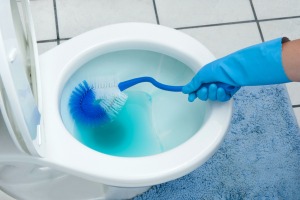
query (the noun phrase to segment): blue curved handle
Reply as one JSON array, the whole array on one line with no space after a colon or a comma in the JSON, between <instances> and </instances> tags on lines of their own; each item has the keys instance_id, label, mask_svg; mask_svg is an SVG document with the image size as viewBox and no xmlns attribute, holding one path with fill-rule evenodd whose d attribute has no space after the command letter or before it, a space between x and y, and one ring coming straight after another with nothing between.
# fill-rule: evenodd
<instances>
[{"instance_id":1,"label":"blue curved handle","mask_svg":"<svg viewBox=\"0 0 300 200\"><path fill-rule=\"evenodd\" d=\"M144 82L148 82L152 84L156 87L163 90L174 92L182 92L182 90L183 86L174 86L163 84L155 80L154 78L150 77L139 77L137 78L136 78L121 82L118 85L118 89L119 87L120 91L123 91L137 84ZM224 89L226 93L232 96L239 88L239 87L229 85L224 83L218 82L214 83L216 84L218 88L220 87ZM211 84L208 83L206 83L201 86L203 87L207 87Z\"/></svg>"},{"instance_id":2,"label":"blue curved handle","mask_svg":"<svg viewBox=\"0 0 300 200\"><path fill-rule=\"evenodd\" d=\"M144 82L148 82L152 84L156 87L163 90L175 92L181 92L183 86L173 86L167 85L157 82L154 78L150 77L140 77L136 78L125 81L119 83L118 86L121 92L127 89L128 88L140 83Z\"/></svg>"}]
</instances>

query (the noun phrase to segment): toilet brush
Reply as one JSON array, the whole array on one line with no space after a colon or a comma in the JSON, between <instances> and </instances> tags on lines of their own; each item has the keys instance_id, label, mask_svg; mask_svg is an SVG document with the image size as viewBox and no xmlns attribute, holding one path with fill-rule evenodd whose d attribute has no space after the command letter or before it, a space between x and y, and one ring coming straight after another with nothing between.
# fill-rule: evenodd
<instances>
[{"instance_id":1,"label":"toilet brush","mask_svg":"<svg viewBox=\"0 0 300 200\"><path fill-rule=\"evenodd\" d=\"M101 125L113 121L116 117L122 108L125 104L127 99L127 95L123 91L139 83L148 82L160 89L173 92L182 92L182 86L174 86L163 84L157 81L151 77L140 77L132 79L121 82L117 85L113 83L100 84L95 81L89 83L85 80L82 82L73 90L69 100L69 107L70 113L76 123L79 123L85 125L92 125L90 126ZM239 88L222 83L218 82L214 84L216 84L218 88L223 88L227 94L232 96L237 90ZM207 87L211 84L203 84L202 87Z\"/></svg>"},{"instance_id":2,"label":"toilet brush","mask_svg":"<svg viewBox=\"0 0 300 200\"><path fill-rule=\"evenodd\" d=\"M114 120L117 115L124 105L127 99L127 95L124 93L122 93L114 83L108 83L102 84L95 81L89 81L83 80L72 92L68 104L70 113L76 124L80 124L86 126L91 126L91 127L105 124Z\"/></svg>"}]
</instances>

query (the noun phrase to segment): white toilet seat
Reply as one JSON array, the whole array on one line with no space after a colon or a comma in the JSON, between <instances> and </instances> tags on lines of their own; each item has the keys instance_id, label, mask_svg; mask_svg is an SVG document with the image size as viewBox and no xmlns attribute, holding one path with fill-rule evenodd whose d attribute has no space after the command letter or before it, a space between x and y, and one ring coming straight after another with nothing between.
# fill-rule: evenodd
<instances>
[{"instance_id":1,"label":"white toilet seat","mask_svg":"<svg viewBox=\"0 0 300 200\"><path fill-rule=\"evenodd\" d=\"M215 152L222 141L229 126L232 112L232 101L225 103L208 102L209 111L205 125L191 138L176 148L160 154L144 157L132 157L128 158L111 156L93 150L85 146L78 141L66 130L61 119L59 111L59 99L63 86L71 75L85 62L101 54L118 50L131 49L137 49L150 50L169 55L183 62L189 66L193 66L196 72L200 67L214 59L208 50L192 38L172 29L156 25L135 23L125 23L101 28L85 33L62 44L40 56L40 77L36 77L41 81L40 105L42 116L41 132L45 139L45 153L44 158L36 158L40 161L44 161L55 168L92 180L101 182L105 184L123 187L139 187L152 185L168 181L177 178L190 172L205 162Z\"/></svg>"}]
</instances>

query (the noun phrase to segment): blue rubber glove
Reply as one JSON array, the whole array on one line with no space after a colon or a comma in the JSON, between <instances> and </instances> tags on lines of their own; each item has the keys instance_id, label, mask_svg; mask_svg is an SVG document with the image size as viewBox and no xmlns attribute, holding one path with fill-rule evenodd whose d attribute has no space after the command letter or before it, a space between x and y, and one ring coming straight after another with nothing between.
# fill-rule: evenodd
<instances>
[{"instance_id":1,"label":"blue rubber glove","mask_svg":"<svg viewBox=\"0 0 300 200\"><path fill-rule=\"evenodd\" d=\"M215 84L219 82L233 86L235 86L236 90L235 93L242 86L248 86L265 85L286 83L290 81L284 71L282 63L282 43L290 40L286 38L279 38L273 40L252 46L246 48L214 61L201 68L191 81L183 87L182 93L189 94L189 100L190 102L194 101L197 97L202 100L211 100L226 101L230 99L232 95L226 94L223 88L219 87Z\"/></svg>"}]
</instances>

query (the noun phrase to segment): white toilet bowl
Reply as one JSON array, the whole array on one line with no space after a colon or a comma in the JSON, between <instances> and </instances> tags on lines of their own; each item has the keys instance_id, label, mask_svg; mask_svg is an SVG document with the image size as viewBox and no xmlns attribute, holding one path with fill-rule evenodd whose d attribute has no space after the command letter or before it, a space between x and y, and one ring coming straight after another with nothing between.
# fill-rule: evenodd
<instances>
[{"instance_id":1,"label":"white toilet bowl","mask_svg":"<svg viewBox=\"0 0 300 200\"><path fill-rule=\"evenodd\" d=\"M162 146L160 151L137 156L120 156L92 148L73 132L72 125L69 125L64 113L68 111L62 99L68 96L71 88L86 77L101 74L105 77L116 77L121 80L145 75L153 76L161 81L175 85L184 84L204 65L214 59L211 53L196 40L178 31L158 25L137 23L128 23L112 25L93 30L67 41L37 58L35 39L27 1L22 1L29 26L26 26L28 48L22 48L19 35L20 29L16 28L15 2L7 0L1 3L2 10L8 21L0 20L1 28L0 43L1 83L1 111L6 127L0 134L0 141L6 141L8 145L0 147L0 187L12 195L26 199L42 199L27 192L34 188L45 193L49 193L53 187L61 189L76 181L74 191L81 191L81 199L92 198L87 193L86 198L80 189L88 186L90 195L95 191L99 199L112 198L130 198L148 189L149 186L172 180L182 176L194 170L210 158L220 145L229 127L232 111L232 101L224 103L212 102L197 102L192 104L187 102L187 97L180 93L170 95L176 101L183 104L179 107L168 107L168 102L165 97L154 101L152 115L155 126L155 133ZM111 61L120 59L116 54L122 54L127 52L131 55L138 54L135 58L122 61L123 67L120 63L113 66L104 66ZM17 172L33 174L24 178L26 184L19 186L19 190L13 189L12 185L18 182ZM141 90L151 96L155 90L149 86L137 86L134 90ZM55 199L75 199L62 193L57 195ZM32 62L30 67L26 66L22 60L22 55ZM102 67L88 69L87 65L92 62ZM162 58L169 59L169 63L159 65ZM100 63L108 54L111 58L105 63ZM35 183L42 181L44 185L42 190ZM151 67L152 61L159 64ZM144 62L144 66L138 66L139 62ZM98 189L99 185L103 186L100 193ZM28 83L26 75L32 84ZM9 172L3 177L4 172ZM137 56L142 52L143 56Z\"/></svg>"}]
</instances>

